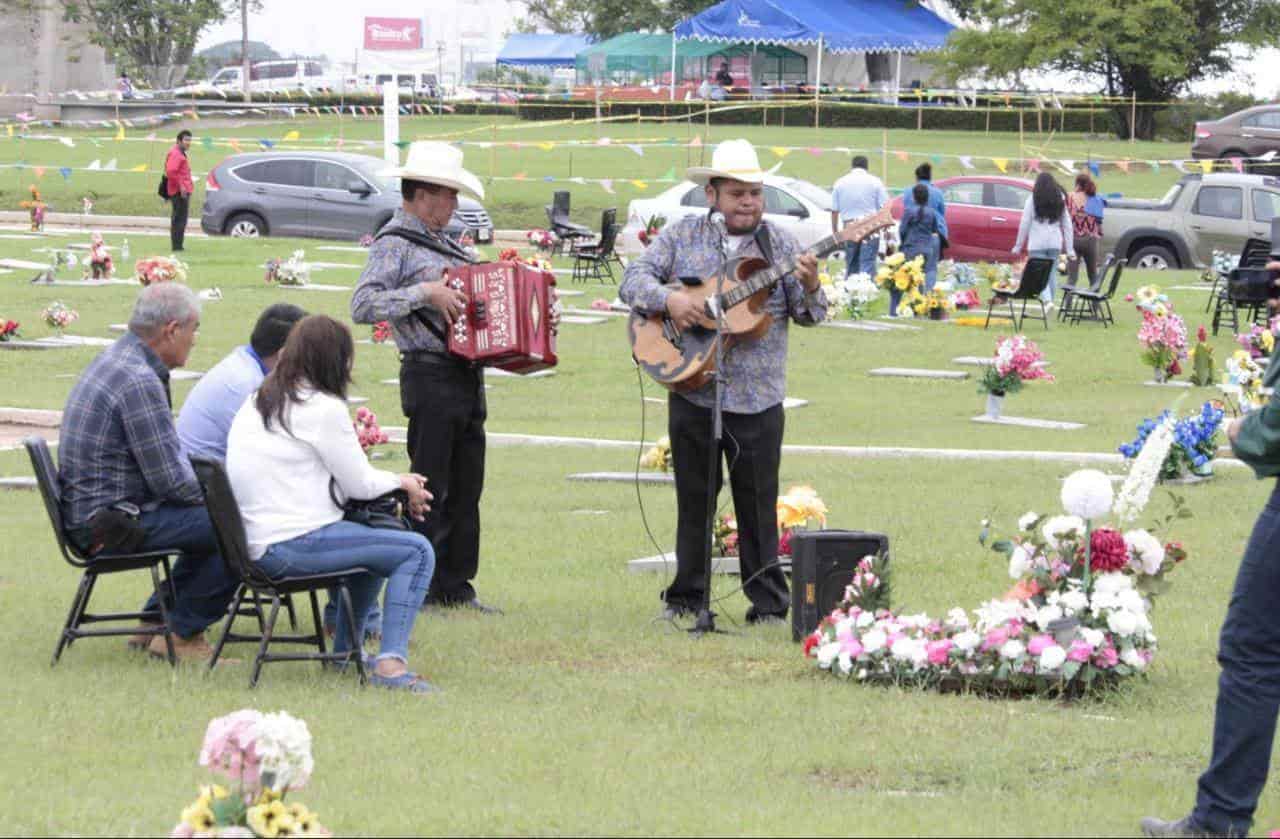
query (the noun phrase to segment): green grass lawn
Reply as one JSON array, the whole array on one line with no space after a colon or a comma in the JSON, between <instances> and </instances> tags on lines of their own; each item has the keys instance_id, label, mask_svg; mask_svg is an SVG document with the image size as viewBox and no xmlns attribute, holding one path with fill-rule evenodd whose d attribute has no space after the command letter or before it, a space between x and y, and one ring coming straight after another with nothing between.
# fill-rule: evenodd
<instances>
[{"instance_id":1,"label":"green grass lawn","mask_svg":"<svg viewBox=\"0 0 1280 839\"><path fill-rule=\"evenodd\" d=\"M1142 814L1185 814L1208 755L1216 679L1215 640L1244 541L1270 487L1236 468L1185 492L1196 513L1178 534L1192 553L1152 615L1162 648L1148 676L1099 702L997 701L852 685L815 671L783 627L741 628L746 602L727 577L715 584L721 623L739 634L695 640L654 621L663 578L626 573L626 560L655 553L644 520L663 549L674 543L674 495L665 487L643 487L643 519L633 485L569 483L571 471L633 469L637 451L495 446L489 451L480 592L508 610L503 619L427 616L415 626L411 662L445 690L428 700L368 690L307 665L272 665L252 692L246 663L211 674L145 661L116 641L81 641L52 670L47 663L76 580L59 558L36 493L0 495L0 630L6 637L8 672L0 687L8 760L0 771L0 827L5 833L155 835L169 829L207 775L195 763L206 721L247 705L306 718L315 741L316 771L300 796L339 834L808 834L1132 835ZM1105 452L1131 437L1135 423L1169 405L1180 391L1143 387L1133 308L1118 304L1118 327L1027 327L1049 356L1057 382L1032 384L1006 402L1006 414L1087 422L1079 432L1040 431L973 424L984 403L973 383L873 379L866 372L877 365L954 369L953 356L990 354L998 331L924 322L920 332L870 333L831 329L793 330L787 392L812 402L787 414L786 442ZM1009 528L1023 511L1056 512L1064 464L786 455L782 482L813 484L831 508L830 526L886 532L892 541L895 607L939 613L999 595L1010 585L1001 558L977 545L978 522L988 514ZM651 440L663 431L665 408L642 400L620 320L594 326L564 325L558 375L526 382L499 378L489 392L490 431L638 439L643 405ZM304 246L311 260L362 263L361 254L317 250L318 242L200 240L187 244L193 287L221 286L226 299L206 304L191 369L206 370L246 337L259 309L281 298L346 319L348 294L282 290L262 285L261 261ZM48 334L37 313L56 298L80 311L74 334L109 336L106 325L127 320L133 288L35 288L22 271L1 276L0 317L21 320L27 338ZM93 349L0 353L0 404L58 409ZM402 424L396 388L378 383L397 374L391 347L359 346L354 393L367 396L384 425ZM102 581L95 606L133 607L146 590L141 576ZM32 248L87 239L78 235L37 240L0 239L0 256L33 258ZM1192 330L1202 321L1204 292L1173 292ZM1276 781L1263 796L1258 829L1280 827ZM1194 284L1192 273L1133 274L1125 283ZM163 237L130 237L134 257L167 252ZM25 454L0 452L0 475L29 474ZM312 282L354 285L358 267L314 273ZM570 306L615 294L613 286L589 286ZM387 446L389 469L407 468L402 448ZM1232 349L1226 334L1214 340L1220 363ZM1211 393L1201 389L1185 399L1187 410ZM1169 509L1158 493L1151 514Z\"/></svg>"},{"instance_id":2,"label":"green grass lawn","mask_svg":"<svg viewBox=\"0 0 1280 839\"><path fill-rule=\"evenodd\" d=\"M573 218L596 226L602 209L616 206L624 217L628 200L651 197L672 184L657 180L674 170L676 179L710 152L687 145L696 136L704 143L743 136L758 145L765 167L780 161L772 147L797 147L782 159L781 173L807 179L825 188L850 168L846 152L810 153L805 149L849 147L869 155L874 173L887 172L887 184L894 189L914 183L913 168L936 154L935 178L966 172L955 155L972 155L978 171L997 172L991 158L1043 157L1047 159L1164 160L1189 156L1187 143L1129 142L1093 136L1025 133L995 132L988 134L970 132L720 125L697 122L548 124L518 121L513 117L464 117L404 116L399 131L403 140L436 138L478 143L521 144L521 148L464 146L467 167L483 178L512 178L522 174L527 180L490 180L486 186L486 206L498 228L542 227L547 223L543 209L557 185L543 181L544 177L616 178L613 195L594 184L573 187ZM0 164L25 163L29 168L0 169L0 208L16 209L34 182L55 211L79 212L83 195L96 192L95 212L167 216L168 208L154 193L167 148L180 126L174 123L155 130L156 142L141 142L152 130L128 131L126 141L116 143L114 130L60 130L57 135L72 138L73 148L53 139L0 138ZM381 156L382 119L324 116L281 122L206 120L184 124L197 135L190 156L198 181L191 216L196 219L203 201L203 174L236 149L228 145L233 139L243 151L258 151L261 138L288 149L282 138L297 130L299 147L335 147L341 138L344 150ZM1109 166L1099 179L1102 190L1134 196L1159 196L1180 176L1170 165L1156 171L1136 163L1127 174ZM540 148L538 142L610 139L606 146ZM58 167L86 167L96 160L103 166L116 159L117 172L75 171L65 180ZM672 141L672 146L645 146L641 157L624 144L635 140ZM645 180L646 189L636 187L631 180ZM146 172L128 171L145 164ZM378 141L365 148L358 141Z\"/></svg>"}]
</instances>

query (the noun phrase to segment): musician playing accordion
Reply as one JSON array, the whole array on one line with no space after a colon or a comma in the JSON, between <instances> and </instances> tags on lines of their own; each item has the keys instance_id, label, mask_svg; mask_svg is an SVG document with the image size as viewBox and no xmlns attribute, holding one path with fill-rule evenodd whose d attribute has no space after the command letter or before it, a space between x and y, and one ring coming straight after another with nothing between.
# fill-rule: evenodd
<instances>
[{"instance_id":1,"label":"musician playing accordion","mask_svg":"<svg viewBox=\"0 0 1280 839\"><path fill-rule=\"evenodd\" d=\"M777 561L778 535L776 505L783 427L788 322L810 327L825 319L827 302L818 280L816 259L811 253L798 256L796 269L774 285L765 306L773 322L761 337L732 345L720 370L724 429L720 452L711 452L713 384L669 396L668 425L677 494L676 578L662 595L668 620L697 611L705 595L704 546L708 493L718 493L720 486L707 487L710 459L726 457L739 535L740 568L746 594L752 604L746 615L747 622L776 622L785 618L789 604L787 582ZM727 257L756 256L777 264L797 257L801 249L794 235L763 220L763 173L754 149L745 139L722 142L715 150L711 167L690 167L686 177L705 187L710 213L687 217L667 226L639 259L630 262L619 292L623 301L645 315L666 314L682 330L697 324L701 314L681 287L685 278L711 278Z\"/></svg>"},{"instance_id":2,"label":"musician playing accordion","mask_svg":"<svg viewBox=\"0 0 1280 839\"><path fill-rule=\"evenodd\" d=\"M479 504L483 486L486 447L485 422L487 412L481 367L449 354L447 336L450 325L466 313L467 297L443 282L443 271L474 261L467 250L443 232L455 211L460 190L482 200L484 192L479 179L462 167L462 151L444 142L413 142L404 165L381 173L401 180L403 204L377 235L350 304L355 323L389 322L401 357L400 384L402 408L408 419L407 448L414 472L427 476L435 501L423 522L414 524L433 543L437 564L425 605L467 608L488 614L501 614L499 610L478 600L472 583L478 571L480 536Z\"/></svg>"}]
</instances>

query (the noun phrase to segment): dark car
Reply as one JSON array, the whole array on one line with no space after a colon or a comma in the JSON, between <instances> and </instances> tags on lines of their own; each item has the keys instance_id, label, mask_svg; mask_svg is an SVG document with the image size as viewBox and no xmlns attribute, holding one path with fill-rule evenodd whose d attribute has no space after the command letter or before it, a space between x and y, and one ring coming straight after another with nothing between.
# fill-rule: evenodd
<instances>
[{"instance_id":1,"label":"dark car","mask_svg":"<svg viewBox=\"0 0 1280 839\"><path fill-rule=\"evenodd\" d=\"M241 237L284 236L356 240L381 228L402 203L399 180L378 174L389 165L380 159L364 155L332 152L266 152L234 155L223 160L206 175L206 196L201 216L201 229L208 234ZM456 236L468 233L478 245L493 241L493 225L482 204L460 194L457 208L446 230Z\"/></svg>"},{"instance_id":2,"label":"dark car","mask_svg":"<svg viewBox=\"0 0 1280 839\"><path fill-rule=\"evenodd\" d=\"M1195 136L1191 150L1192 156L1199 159L1259 158L1270 153L1280 156L1280 105L1265 105L1247 109L1215 121L1196 123ZM1250 169L1259 169L1259 163L1250 164Z\"/></svg>"}]
</instances>

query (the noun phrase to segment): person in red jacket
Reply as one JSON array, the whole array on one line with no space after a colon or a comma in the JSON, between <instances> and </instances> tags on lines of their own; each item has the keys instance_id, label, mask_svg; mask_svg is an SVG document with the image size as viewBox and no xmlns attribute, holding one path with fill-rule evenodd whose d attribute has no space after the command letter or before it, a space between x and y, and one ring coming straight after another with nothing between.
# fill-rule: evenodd
<instances>
[{"instance_id":1,"label":"person in red jacket","mask_svg":"<svg viewBox=\"0 0 1280 839\"><path fill-rule=\"evenodd\" d=\"M184 129L178 133L176 145L168 152L165 163L165 175L167 179L167 190L172 207L171 226L171 249L175 252L183 251L184 236L187 223L191 196L194 188L187 152L191 145L192 133Z\"/></svg>"}]
</instances>

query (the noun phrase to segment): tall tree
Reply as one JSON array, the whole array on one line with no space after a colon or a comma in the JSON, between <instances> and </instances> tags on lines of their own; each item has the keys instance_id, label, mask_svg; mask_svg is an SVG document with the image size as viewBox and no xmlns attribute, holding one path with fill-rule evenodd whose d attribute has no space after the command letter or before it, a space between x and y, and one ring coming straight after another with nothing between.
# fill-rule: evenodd
<instances>
[{"instance_id":1,"label":"tall tree","mask_svg":"<svg viewBox=\"0 0 1280 839\"><path fill-rule=\"evenodd\" d=\"M225 19L228 11L221 0L61 0L66 20L91 22L93 30L90 41L104 48L157 88L169 88L182 79L192 56L199 33L208 25Z\"/></svg>"},{"instance_id":2,"label":"tall tree","mask_svg":"<svg viewBox=\"0 0 1280 839\"><path fill-rule=\"evenodd\" d=\"M978 74L1017 82L1025 71L1056 70L1096 83L1100 92L1146 103L1163 103L1184 92L1192 81L1223 75L1231 70L1230 46L1272 46L1280 35L1280 0L1028 0L957 0L952 7L976 26L954 31L936 62L954 76ZM1129 107L1115 107L1119 133L1127 137L1132 129L1138 138L1152 137L1157 106L1140 107L1131 128Z\"/></svg>"},{"instance_id":3,"label":"tall tree","mask_svg":"<svg viewBox=\"0 0 1280 839\"><path fill-rule=\"evenodd\" d=\"M709 5L708 0L531 0L527 4L527 15L520 23L521 31L547 30L560 33L585 33L603 40L625 32L657 29L668 31L680 20L697 13Z\"/></svg>"}]
</instances>

